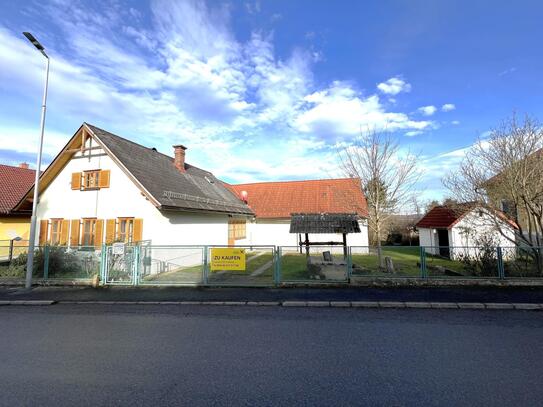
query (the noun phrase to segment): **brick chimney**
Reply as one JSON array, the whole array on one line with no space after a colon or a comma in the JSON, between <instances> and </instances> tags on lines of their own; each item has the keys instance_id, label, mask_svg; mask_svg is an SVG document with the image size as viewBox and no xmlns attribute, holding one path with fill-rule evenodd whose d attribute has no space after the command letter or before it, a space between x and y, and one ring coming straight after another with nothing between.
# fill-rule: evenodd
<instances>
[{"instance_id":1,"label":"brick chimney","mask_svg":"<svg viewBox=\"0 0 543 407\"><path fill-rule=\"evenodd\" d=\"M186 172L185 167L185 151L188 148L182 145L173 145L175 157L174 159L174 163L176 167L180 172L184 173Z\"/></svg>"},{"instance_id":2,"label":"brick chimney","mask_svg":"<svg viewBox=\"0 0 543 407\"><path fill-rule=\"evenodd\" d=\"M25 162L19 164L19 168L27 169L29 168L29 164Z\"/></svg>"}]
</instances>

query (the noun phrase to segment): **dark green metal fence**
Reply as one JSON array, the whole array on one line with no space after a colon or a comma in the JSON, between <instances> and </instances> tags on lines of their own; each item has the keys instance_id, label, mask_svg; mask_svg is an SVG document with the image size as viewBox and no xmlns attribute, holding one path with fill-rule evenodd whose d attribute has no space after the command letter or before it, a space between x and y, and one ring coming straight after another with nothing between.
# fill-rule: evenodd
<instances>
[{"instance_id":1,"label":"dark green metal fence","mask_svg":"<svg viewBox=\"0 0 543 407\"><path fill-rule=\"evenodd\" d=\"M445 251L438 247L384 246L380 247L350 246L345 253L343 247L331 246L313 246L309 248L293 246L235 246L154 246L146 242L135 245L105 245L100 248L79 246L75 247L50 246L36 247L34 255L34 279L38 281L57 280L89 280L98 275L102 284L135 285L247 286L273 286L293 284L346 284L355 279L488 279L493 280L538 279L543 277L543 248L525 247L447 247ZM0 247L0 281L24 279L28 246L12 244ZM243 254L237 269L214 264L213 259L224 249L236 249Z\"/></svg>"}]
</instances>

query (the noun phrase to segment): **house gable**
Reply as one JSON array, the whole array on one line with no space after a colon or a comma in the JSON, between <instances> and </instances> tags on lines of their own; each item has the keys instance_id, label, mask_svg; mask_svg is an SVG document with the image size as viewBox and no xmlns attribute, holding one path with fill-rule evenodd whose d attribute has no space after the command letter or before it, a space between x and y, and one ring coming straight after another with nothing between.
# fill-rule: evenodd
<instances>
[{"instance_id":1,"label":"house gable","mask_svg":"<svg viewBox=\"0 0 543 407\"><path fill-rule=\"evenodd\" d=\"M178 210L200 212L214 212L253 215L251 209L209 172L200 169L189 164L185 164L185 171L181 171L175 167L173 158L160 153L155 149L142 146L89 124L84 123L43 174L40 183L40 195L47 189L49 185L70 160L80 154L96 155L98 150L102 149L102 154L108 155L124 173L138 188L146 198L158 208L164 210ZM32 199L32 188L18 206L23 210L30 210Z\"/></svg>"}]
</instances>

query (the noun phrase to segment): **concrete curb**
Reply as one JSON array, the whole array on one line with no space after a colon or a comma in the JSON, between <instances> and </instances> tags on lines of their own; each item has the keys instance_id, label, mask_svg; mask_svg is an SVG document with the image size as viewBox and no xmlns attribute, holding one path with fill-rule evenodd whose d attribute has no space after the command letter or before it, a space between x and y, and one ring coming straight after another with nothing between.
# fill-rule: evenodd
<instances>
[{"instance_id":1,"label":"concrete curb","mask_svg":"<svg viewBox=\"0 0 543 407\"><path fill-rule=\"evenodd\" d=\"M294 307L342 308L364 308L397 309L430 309L493 310L539 310L543 311L543 304L535 303L489 303L423 302L379 301L296 301L181 301L57 301L0 301L0 305L51 305L55 303L62 304L95 305L199 305L222 306L271 306Z\"/></svg>"},{"instance_id":2,"label":"concrete curb","mask_svg":"<svg viewBox=\"0 0 543 407\"><path fill-rule=\"evenodd\" d=\"M45 306L52 305L56 303L56 301L52 300L11 300L7 301L0 301L0 306L16 305L33 306Z\"/></svg>"}]
</instances>

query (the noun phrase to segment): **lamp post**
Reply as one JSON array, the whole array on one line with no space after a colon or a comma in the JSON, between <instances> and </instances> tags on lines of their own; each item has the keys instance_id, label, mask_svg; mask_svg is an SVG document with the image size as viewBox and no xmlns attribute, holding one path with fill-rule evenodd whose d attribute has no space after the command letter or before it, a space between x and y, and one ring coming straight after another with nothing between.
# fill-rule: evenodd
<instances>
[{"instance_id":1,"label":"lamp post","mask_svg":"<svg viewBox=\"0 0 543 407\"><path fill-rule=\"evenodd\" d=\"M46 105L48 85L49 67L49 58L45 52L44 48L32 34L28 32L23 32L23 34L40 52L46 59L46 74L41 113L40 134L39 145L36 166L34 189L32 207L32 211L27 262L25 287L28 289L31 288L33 267L33 259L35 243L37 206L39 193L39 181L41 169L41 165L43 141L46 110Z\"/></svg>"}]
</instances>

